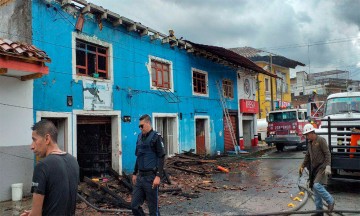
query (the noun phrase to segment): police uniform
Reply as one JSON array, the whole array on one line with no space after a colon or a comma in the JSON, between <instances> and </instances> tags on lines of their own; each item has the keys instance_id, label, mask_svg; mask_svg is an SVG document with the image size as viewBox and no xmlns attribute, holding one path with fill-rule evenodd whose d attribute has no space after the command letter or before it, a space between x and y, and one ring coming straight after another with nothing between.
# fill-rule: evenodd
<instances>
[{"instance_id":1,"label":"police uniform","mask_svg":"<svg viewBox=\"0 0 360 216\"><path fill-rule=\"evenodd\" d=\"M146 198L147 201L150 215L160 215L158 208L158 187L152 189L152 185L155 178L157 176L161 177L163 173L165 153L164 147L163 140L160 134L153 130L152 130L145 134L139 134L137 141L135 155L137 156L133 175L137 175L136 182L133 190L131 206L134 215L145 215L143 210L141 206Z\"/></svg>"}]
</instances>

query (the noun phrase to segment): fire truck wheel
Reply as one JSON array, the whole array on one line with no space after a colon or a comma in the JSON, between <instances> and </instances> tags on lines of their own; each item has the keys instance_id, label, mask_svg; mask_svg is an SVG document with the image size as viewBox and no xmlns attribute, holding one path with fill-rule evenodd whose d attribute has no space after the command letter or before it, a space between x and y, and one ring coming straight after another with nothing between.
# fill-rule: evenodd
<instances>
[{"instance_id":1,"label":"fire truck wheel","mask_svg":"<svg viewBox=\"0 0 360 216\"><path fill-rule=\"evenodd\" d=\"M279 151L283 151L284 149L284 144L282 144L276 143L276 149Z\"/></svg>"}]
</instances>

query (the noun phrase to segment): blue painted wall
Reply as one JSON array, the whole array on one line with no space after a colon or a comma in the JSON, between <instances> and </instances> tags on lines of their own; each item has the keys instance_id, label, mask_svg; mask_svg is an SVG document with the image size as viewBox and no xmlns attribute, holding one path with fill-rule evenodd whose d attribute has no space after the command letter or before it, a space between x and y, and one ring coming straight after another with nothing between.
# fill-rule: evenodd
<instances>
[{"instance_id":1,"label":"blue painted wall","mask_svg":"<svg viewBox=\"0 0 360 216\"><path fill-rule=\"evenodd\" d=\"M228 101L228 108L238 110L236 88L236 71L197 56L177 48L173 49L167 44L161 44L160 40L151 41L149 36L140 37L137 33L127 31L121 26L115 28L109 23L105 22L101 32L98 27L97 23L92 16L87 15L83 30L84 35L93 36L102 41L112 44L113 48L113 71L114 76L113 95L113 109L121 111L122 115L129 115L133 120L129 123L122 122L121 129L123 157L123 169L128 172L132 172L135 159L134 153L136 138L139 132L138 125L138 118L145 113L182 113L182 120L179 120L179 141L180 151L195 148L195 128L194 115L208 115L210 119L210 127L211 153L224 149L223 129L222 110L215 82L224 78L231 79L234 84L234 99ZM76 18L63 10L56 2L48 6L41 0L33 0L32 12L33 44L46 51L53 61L49 64L50 74L34 81L34 116L36 111L70 112L74 109L83 110L83 100L82 81L76 82L72 79L72 33L75 28ZM181 103L168 103L166 99L158 95L158 91L150 89L149 73L145 65L149 60L149 55L172 61L174 93L180 98ZM208 83L209 97L201 97L192 95L192 67L208 72ZM73 96L73 107L66 107L66 97L69 95Z\"/></svg>"}]
</instances>

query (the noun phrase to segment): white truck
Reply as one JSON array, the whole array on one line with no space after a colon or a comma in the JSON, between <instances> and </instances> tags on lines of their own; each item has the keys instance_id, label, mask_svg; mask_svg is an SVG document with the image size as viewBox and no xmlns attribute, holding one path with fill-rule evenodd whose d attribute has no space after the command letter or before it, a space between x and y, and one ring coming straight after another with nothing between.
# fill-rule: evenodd
<instances>
[{"instance_id":1,"label":"white truck","mask_svg":"<svg viewBox=\"0 0 360 216\"><path fill-rule=\"evenodd\" d=\"M315 132L327 140L331 154L331 164L333 177L360 176L360 134L358 129L360 129L360 92L345 92L341 93L337 93L329 95L325 104L323 117L319 128Z\"/></svg>"}]
</instances>

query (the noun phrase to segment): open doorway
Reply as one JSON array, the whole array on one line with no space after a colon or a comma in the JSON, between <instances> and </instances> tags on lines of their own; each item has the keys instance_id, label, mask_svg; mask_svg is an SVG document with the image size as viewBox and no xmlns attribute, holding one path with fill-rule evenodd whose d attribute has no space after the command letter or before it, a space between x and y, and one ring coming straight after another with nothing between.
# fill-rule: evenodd
<instances>
[{"instance_id":1,"label":"open doorway","mask_svg":"<svg viewBox=\"0 0 360 216\"><path fill-rule=\"evenodd\" d=\"M111 167L112 161L112 136L111 117L107 116L83 116L79 115L77 118L77 155L78 161L80 168L80 179L82 180L84 176L92 178L95 177L103 177L109 175L109 171Z\"/></svg>"},{"instance_id":2,"label":"open doorway","mask_svg":"<svg viewBox=\"0 0 360 216\"><path fill-rule=\"evenodd\" d=\"M164 142L165 151L167 156L174 156L176 152L177 153L178 153L178 149L176 124L176 117L158 117L154 116L155 122L155 130L161 134L163 138Z\"/></svg>"},{"instance_id":3,"label":"open doorway","mask_svg":"<svg viewBox=\"0 0 360 216\"><path fill-rule=\"evenodd\" d=\"M243 132L244 146L245 148L249 148L251 147L252 139L251 128L252 130L252 121L250 120L243 120Z\"/></svg>"}]
</instances>

